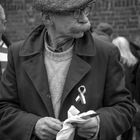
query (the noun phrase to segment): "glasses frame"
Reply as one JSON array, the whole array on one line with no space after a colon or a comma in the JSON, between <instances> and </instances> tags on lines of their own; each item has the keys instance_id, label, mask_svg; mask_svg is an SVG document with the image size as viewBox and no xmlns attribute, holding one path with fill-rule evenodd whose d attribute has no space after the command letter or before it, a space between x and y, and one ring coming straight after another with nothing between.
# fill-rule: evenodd
<instances>
[{"instance_id":1,"label":"glasses frame","mask_svg":"<svg viewBox=\"0 0 140 140\"><path fill-rule=\"evenodd\" d=\"M86 16L88 16L90 13L92 9L92 6L88 6L90 5L87 6L83 8L77 9L73 12L73 17L76 19L80 18L80 16L84 14Z\"/></svg>"}]
</instances>

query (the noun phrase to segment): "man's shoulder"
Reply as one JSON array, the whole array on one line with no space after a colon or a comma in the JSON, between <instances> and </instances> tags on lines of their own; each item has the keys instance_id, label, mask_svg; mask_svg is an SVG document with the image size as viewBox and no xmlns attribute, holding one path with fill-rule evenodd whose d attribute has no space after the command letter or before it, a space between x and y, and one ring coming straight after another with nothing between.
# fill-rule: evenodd
<instances>
[{"instance_id":1,"label":"man's shoulder","mask_svg":"<svg viewBox=\"0 0 140 140\"><path fill-rule=\"evenodd\" d=\"M97 50L103 51L107 52L105 51L109 51L115 48L117 48L113 45L114 44L108 41L102 40L101 38L93 36L95 37L93 37L94 43L95 47L96 45Z\"/></svg>"},{"instance_id":2,"label":"man's shoulder","mask_svg":"<svg viewBox=\"0 0 140 140\"><path fill-rule=\"evenodd\" d=\"M13 45L9 46L8 51L9 49L9 54L11 52L15 58L18 57L19 57L19 53L24 43L24 40L21 41L17 41L11 44Z\"/></svg>"},{"instance_id":3,"label":"man's shoulder","mask_svg":"<svg viewBox=\"0 0 140 140\"><path fill-rule=\"evenodd\" d=\"M19 41L12 43L13 44L9 47L13 50L18 50L23 46L24 42L24 40L20 40L22 41Z\"/></svg>"},{"instance_id":4,"label":"man's shoulder","mask_svg":"<svg viewBox=\"0 0 140 140\"><path fill-rule=\"evenodd\" d=\"M115 57L119 60L120 58L120 54L118 49L113 43L106 41L104 41L99 38L94 37L93 39L94 41L94 45L96 48L96 52L97 56L101 57L104 61L106 58L110 58Z\"/></svg>"}]
</instances>

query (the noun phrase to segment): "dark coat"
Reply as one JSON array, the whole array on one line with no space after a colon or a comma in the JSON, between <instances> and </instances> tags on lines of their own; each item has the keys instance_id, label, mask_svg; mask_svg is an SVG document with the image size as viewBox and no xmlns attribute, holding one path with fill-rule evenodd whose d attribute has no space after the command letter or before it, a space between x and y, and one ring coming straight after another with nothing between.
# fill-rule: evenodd
<instances>
[{"instance_id":1,"label":"dark coat","mask_svg":"<svg viewBox=\"0 0 140 140\"><path fill-rule=\"evenodd\" d=\"M91 34L87 32L82 39L77 39L74 47L72 60L65 83L63 92L62 96L60 112L59 119L63 122L67 117L67 112L72 104L82 112L90 110L94 110L100 113L100 125L99 140L111 140L124 131L129 128L134 114L135 113L135 109L131 101L129 92L125 89L124 84L125 86L122 68L118 61L119 54L118 50L110 44L92 38ZM14 140L32 140L36 137L32 135L34 127L38 119L42 117L49 116L54 117L54 115L49 88L47 74L46 69L44 63L44 34L46 31L43 25L41 25L32 32L29 36L25 42L21 42L17 44L10 47L9 52L8 66L2 78L2 87L0 93L0 115L2 115L0 126L6 134L7 134ZM85 86L87 91L86 94L86 98L87 104L83 106L80 102L76 102L75 99L78 95L78 89L81 85ZM80 137L76 135L74 140L86 140Z\"/></svg>"},{"instance_id":2,"label":"dark coat","mask_svg":"<svg viewBox=\"0 0 140 140\"><path fill-rule=\"evenodd\" d=\"M104 32L100 31L99 32L96 28L93 33L92 32L93 37L98 38L104 41L111 42L113 42L111 40L111 36L110 36Z\"/></svg>"}]
</instances>

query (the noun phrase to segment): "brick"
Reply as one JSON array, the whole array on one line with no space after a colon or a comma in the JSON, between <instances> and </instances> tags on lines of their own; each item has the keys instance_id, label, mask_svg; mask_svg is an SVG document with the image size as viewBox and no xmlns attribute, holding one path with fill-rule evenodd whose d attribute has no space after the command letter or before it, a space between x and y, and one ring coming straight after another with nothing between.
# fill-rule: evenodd
<instances>
[{"instance_id":1,"label":"brick","mask_svg":"<svg viewBox=\"0 0 140 140\"><path fill-rule=\"evenodd\" d=\"M96 7L94 7L93 11L90 16L91 23L94 28L101 22L107 22L112 24L114 29L119 35L123 35L128 36L133 38L134 36L135 31L137 31L140 26L140 0L101 0L96 2ZM41 23L41 18L39 17L40 13L39 13L33 9L31 7L32 0L0 0L0 2L3 6L5 9L7 17L8 22L7 27L7 33L12 42L24 39L35 26ZM139 34L136 34L136 38L137 36Z\"/></svg>"}]
</instances>

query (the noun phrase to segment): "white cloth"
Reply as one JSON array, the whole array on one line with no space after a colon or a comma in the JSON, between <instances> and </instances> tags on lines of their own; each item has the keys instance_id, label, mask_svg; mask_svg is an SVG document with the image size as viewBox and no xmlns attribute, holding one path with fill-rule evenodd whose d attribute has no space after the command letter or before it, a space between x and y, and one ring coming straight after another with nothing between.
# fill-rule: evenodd
<instances>
[{"instance_id":1,"label":"white cloth","mask_svg":"<svg viewBox=\"0 0 140 140\"><path fill-rule=\"evenodd\" d=\"M0 52L0 61L5 62L7 62L8 61L7 54L8 53ZM7 49L7 47L5 43L1 40L0 42L0 46L3 48Z\"/></svg>"},{"instance_id":2,"label":"white cloth","mask_svg":"<svg viewBox=\"0 0 140 140\"><path fill-rule=\"evenodd\" d=\"M7 61L8 58L6 57L8 57L7 54L8 53L4 53L0 52L0 61L4 62L8 62Z\"/></svg>"},{"instance_id":3,"label":"white cloth","mask_svg":"<svg viewBox=\"0 0 140 140\"><path fill-rule=\"evenodd\" d=\"M82 118L93 114L96 113L92 110L79 114L79 112L74 106L70 106L72 107L68 110L68 119L65 120L63 124L63 128L57 133L56 140L73 140L75 132L75 128L73 127L72 123L79 123L81 124L86 122L87 121L89 120L85 119Z\"/></svg>"},{"instance_id":4,"label":"white cloth","mask_svg":"<svg viewBox=\"0 0 140 140\"><path fill-rule=\"evenodd\" d=\"M7 65L8 57L8 48L5 43L1 40L0 43L0 60L1 70L0 71L3 73Z\"/></svg>"}]
</instances>

